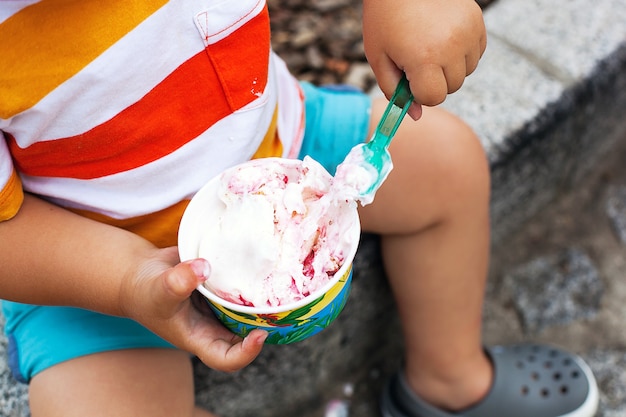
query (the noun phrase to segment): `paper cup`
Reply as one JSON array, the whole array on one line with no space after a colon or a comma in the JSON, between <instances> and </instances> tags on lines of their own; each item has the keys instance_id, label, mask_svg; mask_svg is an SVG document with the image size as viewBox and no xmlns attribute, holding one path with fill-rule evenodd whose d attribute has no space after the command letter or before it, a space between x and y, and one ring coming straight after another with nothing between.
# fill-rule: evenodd
<instances>
[{"instance_id":1,"label":"paper cup","mask_svg":"<svg viewBox=\"0 0 626 417\"><path fill-rule=\"evenodd\" d=\"M274 307L253 307L236 304L219 297L203 285L198 286L198 291L204 295L209 305L219 320L232 332L243 337L256 328L266 330L269 334L266 343L275 344L287 344L303 340L318 333L330 325L337 317L345 306L350 290L352 278L352 264L359 242L361 230L356 205L349 208L348 216L353 216L352 226L347 232L350 237L349 241L353 243L350 247L340 268L326 285L299 301ZM180 261L198 258L200 244L204 230L208 230L208 225L212 220L206 211L206 207L217 198L216 193L221 176L218 175L201 188L191 201L182 217L178 236ZM276 163L296 166L303 162L298 160L275 158L265 158L262 163ZM259 164L261 160L253 160L245 164Z\"/></svg>"}]
</instances>

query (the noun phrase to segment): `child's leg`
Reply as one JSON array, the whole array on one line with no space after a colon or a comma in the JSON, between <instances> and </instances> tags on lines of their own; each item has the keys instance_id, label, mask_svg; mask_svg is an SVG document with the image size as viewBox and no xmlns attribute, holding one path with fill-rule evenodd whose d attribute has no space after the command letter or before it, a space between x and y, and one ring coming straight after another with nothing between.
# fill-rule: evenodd
<instances>
[{"instance_id":1,"label":"child's leg","mask_svg":"<svg viewBox=\"0 0 626 417\"><path fill-rule=\"evenodd\" d=\"M406 377L411 387L420 397L441 408L457 410L479 401L490 389L492 369L481 344L481 316L489 250L489 172L484 151L472 131L458 119L439 108L424 108L423 118L416 122L406 119L390 146L394 168L371 204L360 211L364 230L381 234L385 266L398 306L404 333L406 350ZM372 113L372 124L379 120L386 102L374 102Z\"/></svg>"},{"instance_id":2,"label":"child's leg","mask_svg":"<svg viewBox=\"0 0 626 417\"><path fill-rule=\"evenodd\" d=\"M170 417L175 416L210 417L214 415L195 407L192 367L188 353L172 349L151 348L112 351L84 356L60 363L37 374L30 383L30 404L33 417L58 417L87 416L93 417L128 416Z\"/></svg>"},{"instance_id":3,"label":"child's leg","mask_svg":"<svg viewBox=\"0 0 626 417\"><path fill-rule=\"evenodd\" d=\"M398 306L405 337L406 355L404 373L393 377L383 393L381 407L386 417L435 416L497 417L501 416L588 417L595 415L598 403L598 389L592 372L582 359L563 350L543 345L518 345L483 349L481 341L481 315L488 264L489 240L489 171L484 152L475 136L467 126L441 109L425 109L421 121L404 123L390 147L395 168L377 194L374 203L361 209L363 229L381 234L385 266ZM373 109L373 120L377 120L385 103L377 103Z\"/></svg>"}]
</instances>

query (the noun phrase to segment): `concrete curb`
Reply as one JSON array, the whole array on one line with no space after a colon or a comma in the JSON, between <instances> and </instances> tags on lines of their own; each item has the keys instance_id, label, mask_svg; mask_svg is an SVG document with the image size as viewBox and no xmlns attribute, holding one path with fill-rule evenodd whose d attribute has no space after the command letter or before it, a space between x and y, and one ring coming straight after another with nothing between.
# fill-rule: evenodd
<instances>
[{"instance_id":1,"label":"concrete curb","mask_svg":"<svg viewBox=\"0 0 626 417\"><path fill-rule=\"evenodd\" d=\"M626 3L621 0L602 0L591 2L576 0L498 0L484 12L490 40L487 51L477 71L468 78L461 91L449 97L444 105L470 123L482 139L492 164L494 242L499 242L510 232L552 200L558 193L573 186L611 150L626 128L626 121L623 116L626 102Z\"/></svg>"}]
</instances>

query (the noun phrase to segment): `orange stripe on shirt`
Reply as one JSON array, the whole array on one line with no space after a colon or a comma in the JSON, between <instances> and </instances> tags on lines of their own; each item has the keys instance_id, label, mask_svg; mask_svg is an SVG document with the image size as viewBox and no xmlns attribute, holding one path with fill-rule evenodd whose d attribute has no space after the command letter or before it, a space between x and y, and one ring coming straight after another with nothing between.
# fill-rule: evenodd
<instances>
[{"instance_id":1,"label":"orange stripe on shirt","mask_svg":"<svg viewBox=\"0 0 626 417\"><path fill-rule=\"evenodd\" d=\"M146 215L134 217L126 219L116 219L97 213L85 210L71 209L70 210L84 217L103 223L115 226L129 231L141 236L155 245L162 248L177 245L177 233L181 218L189 202L187 199L157 212Z\"/></svg>"},{"instance_id":2,"label":"orange stripe on shirt","mask_svg":"<svg viewBox=\"0 0 626 417\"><path fill-rule=\"evenodd\" d=\"M21 182L14 169L12 173L3 189L0 189L0 221L8 220L16 215L20 208L24 198L24 194L22 189Z\"/></svg>"},{"instance_id":3,"label":"orange stripe on shirt","mask_svg":"<svg viewBox=\"0 0 626 417\"><path fill-rule=\"evenodd\" d=\"M275 109L271 124L266 135L265 136L263 141L251 159L255 159L269 157L279 157L283 155L283 145L278 134L277 124L278 116L278 108Z\"/></svg>"},{"instance_id":4,"label":"orange stripe on shirt","mask_svg":"<svg viewBox=\"0 0 626 417\"><path fill-rule=\"evenodd\" d=\"M26 148L20 148L15 139L9 135L8 143L17 168L28 175L88 179L114 174L142 166L167 155L198 136L219 120L256 99L258 92L265 90L269 65L269 20L267 9L223 41L211 45L184 63L139 101L121 112L110 120L80 135L71 137L38 142Z\"/></svg>"},{"instance_id":5,"label":"orange stripe on shirt","mask_svg":"<svg viewBox=\"0 0 626 417\"><path fill-rule=\"evenodd\" d=\"M142 1L110 0L91 0L87 1L65 0L43 0L21 10L0 24L0 39L7 44L2 49L0 64L0 97L4 98L0 111L0 118L8 118L31 107L59 85L69 79L123 36L165 4L165 0ZM22 79L28 79L29 83L21 83Z\"/></svg>"}]
</instances>

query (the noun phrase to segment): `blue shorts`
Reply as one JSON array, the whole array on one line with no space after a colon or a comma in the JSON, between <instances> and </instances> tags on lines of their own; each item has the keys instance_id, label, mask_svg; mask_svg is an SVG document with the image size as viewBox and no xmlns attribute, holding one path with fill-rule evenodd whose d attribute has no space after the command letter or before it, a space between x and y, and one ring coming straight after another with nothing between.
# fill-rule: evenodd
<instances>
[{"instance_id":1,"label":"blue shorts","mask_svg":"<svg viewBox=\"0 0 626 417\"><path fill-rule=\"evenodd\" d=\"M82 309L69 307L38 306L2 301L2 309L5 319L5 330L8 340L9 367L15 378L23 382L29 382L34 375L54 365L70 359L99 352L137 348L174 348L174 346L154 334L139 324L129 319L105 315ZM305 96L306 126L300 158L308 155L320 162L330 172L334 174L336 167L354 145L366 139L370 117L371 101L368 96L349 87L340 86L319 88L307 83L301 83Z\"/></svg>"},{"instance_id":2,"label":"blue shorts","mask_svg":"<svg viewBox=\"0 0 626 417\"><path fill-rule=\"evenodd\" d=\"M301 83L305 97L305 133L301 150L299 155L300 159L308 155L322 164L330 173L334 175L336 168L343 160L353 146L366 140L368 132L371 112L371 98L365 94L349 86L336 86L316 87L308 83Z\"/></svg>"}]
</instances>

